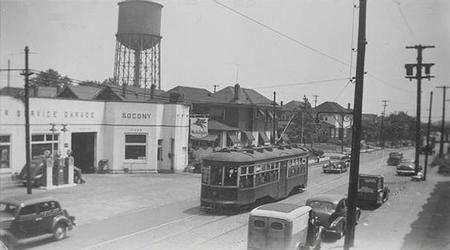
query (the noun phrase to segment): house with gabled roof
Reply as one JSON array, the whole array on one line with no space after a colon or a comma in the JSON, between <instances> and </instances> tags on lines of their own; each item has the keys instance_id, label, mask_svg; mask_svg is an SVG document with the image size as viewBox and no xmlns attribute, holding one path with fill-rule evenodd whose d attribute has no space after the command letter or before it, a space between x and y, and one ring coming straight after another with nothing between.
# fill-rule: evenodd
<instances>
[{"instance_id":1,"label":"house with gabled roof","mask_svg":"<svg viewBox=\"0 0 450 250\"><path fill-rule=\"evenodd\" d=\"M215 144L219 147L230 147L269 144L272 133L272 126L275 113L273 109L273 102L253 89L241 88L239 84L226 87L214 93L202 88L198 88L179 86L167 91L167 94L172 93L178 93L182 95L185 102L191 105L191 115L206 116L211 120L216 128L228 128L221 130L215 130L209 129L209 133L217 134L217 140L210 144ZM277 104L275 109L280 110Z\"/></svg>"},{"instance_id":2,"label":"house with gabled roof","mask_svg":"<svg viewBox=\"0 0 450 250\"><path fill-rule=\"evenodd\" d=\"M351 109L349 103L347 109L335 102L330 102L328 101L321 104L314 108L314 112L319 121L329 124L329 132L327 133L330 137L328 138L335 140L351 140L351 131L353 123L353 110Z\"/></svg>"}]
</instances>

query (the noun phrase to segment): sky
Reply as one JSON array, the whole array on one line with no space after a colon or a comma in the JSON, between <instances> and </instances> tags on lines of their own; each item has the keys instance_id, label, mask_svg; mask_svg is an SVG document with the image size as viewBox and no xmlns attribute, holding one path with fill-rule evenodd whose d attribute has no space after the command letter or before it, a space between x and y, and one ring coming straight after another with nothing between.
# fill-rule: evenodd
<instances>
[{"instance_id":1,"label":"sky","mask_svg":"<svg viewBox=\"0 0 450 250\"><path fill-rule=\"evenodd\" d=\"M163 5L161 25L161 89L168 90L179 85L203 88L213 91L213 85L219 85L218 89L239 83L242 88L254 89L270 99L276 91L278 101L302 100L305 95L314 105L314 95L318 95L317 104L327 101L334 101L345 107L350 102L353 108L354 85L347 80L355 74L358 30L359 1L353 0L157 0ZM367 36L363 105L363 112L380 115L383 110L383 100L387 100L386 113L404 111L412 116L416 116L416 81L405 79L405 63L416 63L417 51L406 47L420 44L436 46L423 51L423 63L435 63L430 72L436 77L431 80L422 80L422 105L421 120L426 121L428 117L430 91L434 91L432 114L432 120L441 120L443 93L437 86L450 86L450 0L367 0ZM113 68L118 17L118 0L0 0L0 68L7 69L7 59L11 60L11 68L24 68L24 46L30 46L30 68L37 70L55 69L61 74L77 80L92 80L101 81L113 75ZM12 71L10 85L17 87L23 86L23 77ZM7 86L7 72L0 72L0 88ZM445 115L450 117L450 106ZM446 99L450 101L450 91Z\"/></svg>"}]
</instances>

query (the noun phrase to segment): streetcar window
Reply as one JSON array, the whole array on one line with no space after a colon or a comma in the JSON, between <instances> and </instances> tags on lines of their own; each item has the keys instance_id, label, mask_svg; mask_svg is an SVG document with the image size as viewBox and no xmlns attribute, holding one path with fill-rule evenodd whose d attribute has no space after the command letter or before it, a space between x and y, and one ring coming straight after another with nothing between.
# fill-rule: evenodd
<instances>
[{"instance_id":1,"label":"streetcar window","mask_svg":"<svg viewBox=\"0 0 450 250\"><path fill-rule=\"evenodd\" d=\"M239 181L239 187L242 188L246 188L253 187L253 166L250 166L246 167L241 167Z\"/></svg>"},{"instance_id":2,"label":"streetcar window","mask_svg":"<svg viewBox=\"0 0 450 250\"><path fill-rule=\"evenodd\" d=\"M223 167L212 167L210 171L210 184L213 185L222 185L222 179L223 171Z\"/></svg>"},{"instance_id":3,"label":"streetcar window","mask_svg":"<svg viewBox=\"0 0 450 250\"><path fill-rule=\"evenodd\" d=\"M245 176L241 176L240 179L240 183L239 187L242 188L246 188L253 187L253 175L247 175Z\"/></svg>"},{"instance_id":4,"label":"streetcar window","mask_svg":"<svg viewBox=\"0 0 450 250\"><path fill-rule=\"evenodd\" d=\"M262 220L255 220L254 223L254 227L259 228L264 228L265 226L265 222Z\"/></svg>"},{"instance_id":5,"label":"streetcar window","mask_svg":"<svg viewBox=\"0 0 450 250\"><path fill-rule=\"evenodd\" d=\"M271 223L270 227L275 230L282 230L283 228L283 224L279 222L275 222Z\"/></svg>"},{"instance_id":6,"label":"streetcar window","mask_svg":"<svg viewBox=\"0 0 450 250\"><path fill-rule=\"evenodd\" d=\"M202 167L202 183L207 184L209 183L210 167L208 166L204 167Z\"/></svg>"},{"instance_id":7,"label":"streetcar window","mask_svg":"<svg viewBox=\"0 0 450 250\"><path fill-rule=\"evenodd\" d=\"M235 167L227 167L225 168L224 185L227 186L236 186L237 184L238 169Z\"/></svg>"}]
</instances>

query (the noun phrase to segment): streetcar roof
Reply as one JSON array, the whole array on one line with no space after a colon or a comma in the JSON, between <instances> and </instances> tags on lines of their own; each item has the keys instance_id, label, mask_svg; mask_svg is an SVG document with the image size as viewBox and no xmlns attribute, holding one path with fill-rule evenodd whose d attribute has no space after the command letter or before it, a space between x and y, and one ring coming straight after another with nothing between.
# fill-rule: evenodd
<instances>
[{"instance_id":1,"label":"streetcar roof","mask_svg":"<svg viewBox=\"0 0 450 250\"><path fill-rule=\"evenodd\" d=\"M254 216L267 217L282 219L287 221L291 221L296 218L308 213L311 209L311 207L303 205L294 204L288 203L269 203L271 204L266 204L258 207L254 209L250 212L250 216Z\"/></svg>"},{"instance_id":2,"label":"streetcar roof","mask_svg":"<svg viewBox=\"0 0 450 250\"><path fill-rule=\"evenodd\" d=\"M239 163L254 162L271 159L284 158L292 157L297 156L303 156L308 155L308 150L298 147L274 147L272 148L257 148L238 150L231 150L214 152L205 157L204 160L210 161L227 162L235 162Z\"/></svg>"}]
</instances>

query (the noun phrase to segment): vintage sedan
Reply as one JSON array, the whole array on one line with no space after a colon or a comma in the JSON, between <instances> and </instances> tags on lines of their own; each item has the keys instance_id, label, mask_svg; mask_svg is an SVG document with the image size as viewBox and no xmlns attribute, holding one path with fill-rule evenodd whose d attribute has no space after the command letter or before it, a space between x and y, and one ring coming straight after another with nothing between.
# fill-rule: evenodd
<instances>
[{"instance_id":1,"label":"vintage sedan","mask_svg":"<svg viewBox=\"0 0 450 250\"><path fill-rule=\"evenodd\" d=\"M391 152L387 161L387 164L391 166L396 166L400 164L403 159L403 153L401 152Z\"/></svg>"},{"instance_id":2,"label":"vintage sedan","mask_svg":"<svg viewBox=\"0 0 450 250\"><path fill-rule=\"evenodd\" d=\"M396 171L397 175L415 175L415 164L414 160L406 159L405 159L396 167ZM419 171L422 169L419 165Z\"/></svg>"},{"instance_id":3,"label":"vintage sedan","mask_svg":"<svg viewBox=\"0 0 450 250\"><path fill-rule=\"evenodd\" d=\"M332 194L325 194L309 198L306 202L306 205L311 207L314 212L319 219L320 223L324 228L324 234L334 235L340 238L345 234L345 227L347 212L347 199L344 195ZM357 208L356 213L356 223L359 219L360 215L360 210L361 209Z\"/></svg>"},{"instance_id":4,"label":"vintage sedan","mask_svg":"<svg viewBox=\"0 0 450 250\"><path fill-rule=\"evenodd\" d=\"M357 204L360 205L364 204L379 205L383 204L384 202L388 200L390 189L386 186L384 182L384 178L382 175L378 175L360 174L358 183Z\"/></svg>"},{"instance_id":5,"label":"vintage sedan","mask_svg":"<svg viewBox=\"0 0 450 250\"><path fill-rule=\"evenodd\" d=\"M74 226L75 217L69 215L67 211L61 208L60 204L56 200L49 197L35 197L29 196L25 196L13 197L0 200L0 239L3 244L10 248L21 245L53 237L56 240L64 239L67 235L68 230L71 230Z\"/></svg>"},{"instance_id":6,"label":"vintage sedan","mask_svg":"<svg viewBox=\"0 0 450 250\"><path fill-rule=\"evenodd\" d=\"M329 158L329 160L325 162L323 166L322 167L323 172L326 173L339 173L346 172L350 166L350 158L348 155L342 154L337 154L339 153L333 154L329 153L324 155L324 156Z\"/></svg>"}]
</instances>

